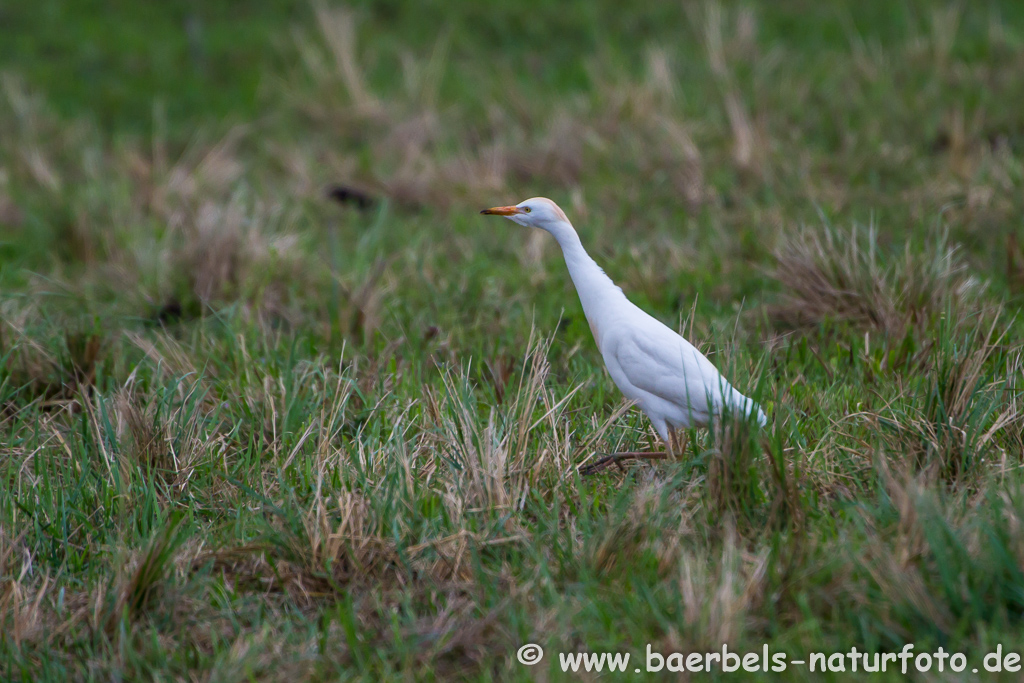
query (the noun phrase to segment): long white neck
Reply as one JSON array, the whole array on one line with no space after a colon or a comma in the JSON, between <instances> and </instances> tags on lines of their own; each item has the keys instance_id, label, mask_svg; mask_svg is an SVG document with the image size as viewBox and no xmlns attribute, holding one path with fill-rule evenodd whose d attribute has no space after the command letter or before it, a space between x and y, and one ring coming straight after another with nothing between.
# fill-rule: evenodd
<instances>
[{"instance_id":1,"label":"long white neck","mask_svg":"<svg viewBox=\"0 0 1024 683\"><path fill-rule=\"evenodd\" d=\"M588 254L573 226L568 221L557 221L543 227L555 237L561 248L566 264L598 346L601 346L601 330L609 312L615 308L612 303L627 299L623 293Z\"/></svg>"}]
</instances>

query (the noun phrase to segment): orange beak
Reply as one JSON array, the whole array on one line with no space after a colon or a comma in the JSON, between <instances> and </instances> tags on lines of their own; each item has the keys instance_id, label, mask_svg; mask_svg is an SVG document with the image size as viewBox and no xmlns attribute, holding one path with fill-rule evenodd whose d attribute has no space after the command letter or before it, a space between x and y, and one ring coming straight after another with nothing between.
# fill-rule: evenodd
<instances>
[{"instance_id":1,"label":"orange beak","mask_svg":"<svg viewBox=\"0 0 1024 683\"><path fill-rule=\"evenodd\" d=\"M511 216L517 214L524 213L523 210L516 206L504 206L502 207L495 207L487 209L481 211L481 214L488 215Z\"/></svg>"}]
</instances>

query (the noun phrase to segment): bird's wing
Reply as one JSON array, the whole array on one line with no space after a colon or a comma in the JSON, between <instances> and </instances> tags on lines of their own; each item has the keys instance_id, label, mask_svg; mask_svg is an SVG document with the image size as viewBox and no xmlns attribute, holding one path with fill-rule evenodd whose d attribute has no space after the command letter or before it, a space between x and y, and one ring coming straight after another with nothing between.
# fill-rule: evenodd
<instances>
[{"instance_id":1,"label":"bird's wing","mask_svg":"<svg viewBox=\"0 0 1024 683\"><path fill-rule=\"evenodd\" d=\"M689 342L655 319L647 317L643 320L632 320L629 324L618 326L609 340L609 350L624 377L635 387L692 412L696 416L707 416L712 406L720 405L722 393L731 389L714 365Z\"/></svg>"}]
</instances>

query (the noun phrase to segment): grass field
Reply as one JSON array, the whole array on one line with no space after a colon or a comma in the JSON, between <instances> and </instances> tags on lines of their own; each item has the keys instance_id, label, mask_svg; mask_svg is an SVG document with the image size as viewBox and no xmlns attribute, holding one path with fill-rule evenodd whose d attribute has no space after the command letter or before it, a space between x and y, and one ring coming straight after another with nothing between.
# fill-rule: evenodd
<instances>
[{"instance_id":1,"label":"grass field","mask_svg":"<svg viewBox=\"0 0 1024 683\"><path fill-rule=\"evenodd\" d=\"M648 644L656 653L771 650L804 661L814 652L963 652L965 671L902 675L898 660L874 680L975 680L989 651L1024 652L1024 321L1024 4L1010 0L970 3L896 1L680 2L543 1L517 8L451 0L338 3L77 3L43 0L0 7L0 680L635 680L667 675L642 672ZM575 469L599 452L657 446L654 431L609 380L554 240L477 212L537 195L560 202L594 256L632 300L689 338L770 415L760 434L733 423L690 434L680 459L581 478ZM558 652L631 652L627 673L561 672ZM532 668L515 659L523 643L539 643L548 654ZM820 680L799 664L760 679ZM827 680L857 680L849 660ZM719 667L684 678L732 679Z\"/></svg>"}]
</instances>

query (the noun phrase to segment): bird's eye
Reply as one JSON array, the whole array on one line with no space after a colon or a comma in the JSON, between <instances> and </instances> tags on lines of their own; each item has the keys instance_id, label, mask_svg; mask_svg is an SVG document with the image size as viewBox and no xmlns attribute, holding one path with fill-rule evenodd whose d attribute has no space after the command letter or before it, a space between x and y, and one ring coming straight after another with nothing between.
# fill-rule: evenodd
<instances>
[{"instance_id":1,"label":"bird's eye","mask_svg":"<svg viewBox=\"0 0 1024 683\"><path fill-rule=\"evenodd\" d=\"M529 207L524 207L524 211L527 213L529 213L531 212L531 208Z\"/></svg>"}]
</instances>

